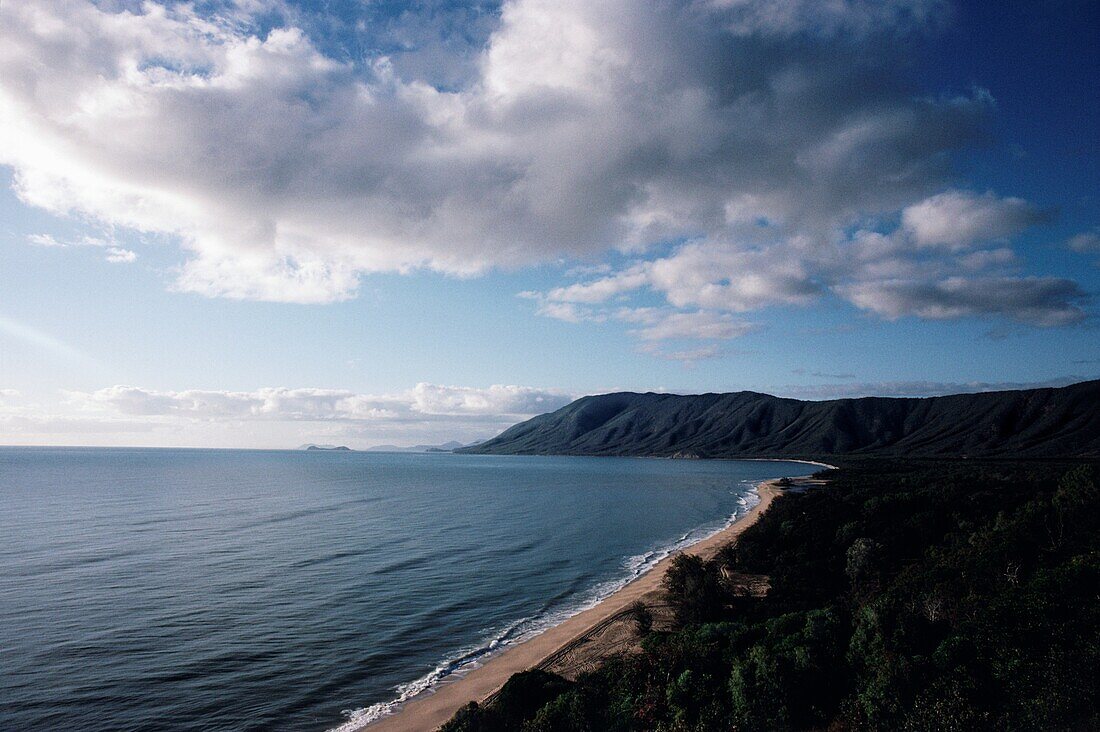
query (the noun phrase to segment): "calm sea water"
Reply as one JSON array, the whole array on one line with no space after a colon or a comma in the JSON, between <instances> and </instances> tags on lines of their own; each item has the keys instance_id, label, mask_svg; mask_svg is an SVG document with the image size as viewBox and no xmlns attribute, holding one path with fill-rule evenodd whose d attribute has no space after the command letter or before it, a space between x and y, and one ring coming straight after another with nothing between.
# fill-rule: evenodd
<instances>
[{"instance_id":1,"label":"calm sea water","mask_svg":"<svg viewBox=\"0 0 1100 732\"><path fill-rule=\"evenodd\" d=\"M479 661L486 652L522 639L592 603L659 559L669 548L715 530L752 502L751 484L771 476L805 474L807 466L783 463L247 451L0 448L0 730L30 730L325 730L375 717L393 702Z\"/></svg>"}]
</instances>

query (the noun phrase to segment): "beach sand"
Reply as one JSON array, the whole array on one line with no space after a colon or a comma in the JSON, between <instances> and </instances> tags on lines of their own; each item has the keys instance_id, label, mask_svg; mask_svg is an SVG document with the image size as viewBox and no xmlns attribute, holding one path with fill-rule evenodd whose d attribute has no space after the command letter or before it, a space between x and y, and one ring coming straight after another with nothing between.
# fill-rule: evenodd
<instances>
[{"instance_id":1,"label":"beach sand","mask_svg":"<svg viewBox=\"0 0 1100 732\"><path fill-rule=\"evenodd\" d=\"M670 555L646 572L594 606L526 641L505 649L465 675L412 699L396 713L364 727L370 732L428 732L436 729L452 717L455 712L470 701L482 701L493 695L513 674L535 668L542 668L571 676L577 671L595 665L606 655L628 649L636 643L610 627L618 621L625 625L625 611L638 599L650 604L662 597L661 583L674 555ZM714 557L723 546L732 542L759 518L782 490L774 479L757 486L760 501L732 525L678 552L696 554L706 559ZM795 479L801 484L808 479Z\"/></svg>"}]
</instances>

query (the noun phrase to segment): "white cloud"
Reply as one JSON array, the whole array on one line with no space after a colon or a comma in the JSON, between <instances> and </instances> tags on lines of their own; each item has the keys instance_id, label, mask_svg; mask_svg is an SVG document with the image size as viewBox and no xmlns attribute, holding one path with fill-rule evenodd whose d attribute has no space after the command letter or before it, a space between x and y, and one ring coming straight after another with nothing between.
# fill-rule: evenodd
<instances>
[{"instance_id":1,"label":"white cloud","mask_svg":"<svg viewBox=\"0 0 1100 732\"><path fill-rule=\"evenodd\" d=\"M431 86L452 46L430 43L432 59L374 57L358 64L327 56L313 38L291 24L259 36L243 8L222 16L203 16L192 3L115 12L83 0L27 0L0 4L0 162L13 168L16 191L25 202L58 213L75 213L106 225L176 236L188 254L175 286L183 290L239 299L324 302L353 296L362 273L430 268L464 276L492 268L644 248L683 237L733 242L764 220L790 237L815 233L903 207L938 189L950 152L974 138L989 104L984 94L942 99L914 96L893 78L892 61L870 37L919 33L944 12L941 2L699 2L641 3L624 0L509 0L483 47L457 49L464 72L445 89ZM655 266L646 279L674 302L743 311L777 302L808 302L817 289L797 260L775 275L776 257L735 246L717 263L726 276L695 296L690 256ZM561 294L562 299L601 296L591 290ZM133 252L109 253L117 261L130 261Z\"/></svg>"},{"instance_id":2,"label":"white cloud","mask_svg":"<svg viewBox=\"0 0 1100 732\"><path fill-rule=\"evenodd\" d=\"M130 416L153 417L182 417L204 420L350 421L383 422L457 418L506 421L557 409L572 400L573 396L565 392L517 386L497 385L486 388L447 386L421 383L407 392L382 395L370 395L341 390L270 388L242 392L211 390L161 391L129 386L114 386L91 392L68 392L68 402L81 411L105 411Z\"/></svg>"},{"instance_id":3,"label":"white cloud","mask_svg":"<svg viewBox=\"0 0 1100 732\"><path fill-rule=\"evenodd\" d=\"M473 415L499 417L530 416L556 410L573 400L574 396L566 392L518 386L495 385L483 389L467 387L444 386L420 383L412 391L412 409L419 413L440 416L462 416Z\"/></svg>"},{"instance_id":4,"label":"white cloud","mask_svg":"<svg viewBox=\"0 0 1100 732\"><path fill-rule=\"evenodd\" d=\"M927 247L943 246L955 250L967 249L976 243L1009 237L1042 220L1043 214L1020 198L999 198L990 193L979 195L965 191L949 191L931 197L905 208L902 214L902 226L918 246Z\"/></svg>"},{"instance_id":5,"label":"white cloud","mask_svg":"<svg viewBox=\"0 0 1100 732\"><path fill-rule=\"evenodd\" d=\"M625 269L594 280L552 289L544 295L547 301L592 304L603 303L646 288L662 294L670 304L680 308L697 307L743 312L779 304L807 304L815 298L821 287L813 281L804 261L788 248L775 246L745 250L723 241L704 240L690 242L678 248L672 255L631 265Z\"/></svg>"},{"instance_id":6,"label":"white cloud","mask_svg":"<svg viewBox=\"0 0 1100 732\"><path fill-rule=\"evenodd\" d=\"M73 241L62 241L49 234L30 234L26 240L32 245L47 248L59 248L88 247L101 249L105 251L105 260L112 263L133 263L137 257L135 252L118 246L109 241L94 237L85 236Z\"/></svg>"},{"instance_id":7,"label":"white cloud","mask_svg":"<svg viewBox=\"0 0 1100 732\"><path fill-rule=\"evenodd\" d=\"M886 318L1004 317L1043 327L1081 320L1083 293L1069 280L1024 276L1009 240L1045 215L1023 199L948 187L951 154L978 139L993 100L983 89L955 97L913 92L897 65L910 39L931 31L951 15L943 0L718 0L645 3L628 0L507 0L497 20L479 20L466 47L419 14L389 30L424 50L360 59L331 53L305 14L283 9L287 22L264 35L255 28L248 3L211 17L190 3L117 11L83 0L25 0L0 5L0 163L12 167L16 192L29 204L90 220L104 230L119 227L176 237L187 253L174 287L211 296L271 301L326 302L354 297L363 273L429 268L458 275L537 262L598 262L567 275L578 280L534 295L538 314L575 323L617 320L614 308L637 309L641 292L664 300L662 323L634 329L639 338L709 339L683 323L708 317L718 340L740 334L729 315L779 306L808 306L833 295ZM95 237L72 243L37 234L30 240L39 246L97 246L111 262L133 262L137 253ZM614 248L636 259L614 270L598 261ZM1069 243L1088 250L1092 231Z\"/></svg>"},{"instance_id":8,"label":"white cloud","mask_svg":"<svg viewBox=\"0 0 1100 732\"><path fill-rule=\"evenodd\" d=\"M670 256L656 260L650 267L651 286L665 295L669 302L678 307L694 306L738 312L745 312L775 305L804 305L815 299L820 290L804 261L788 246L779 245L763 248L745 250L724 242L707 241L687 244Z\"/></svg>"},{"instance_id":9,"label":"white cloud","mask_svg":"<svg viewBox=\"0 0 1100 732\"><path fill-rule=\"evenodd\" d=\"M1042 214L1022 200L954 191L924 199L901 212L901 223L878 222L878 229L835 230L789 235L769 225L743 238L717 237L690 241L655 259L636 261L598 278L529 295L546 302L603 304L611 300L627 301L644 291L658 294L676 309L718 314L743 313L778 306L806 306L830 294L890 320L908 316L939 320L974 316L1006 318L1037 327L1063 326L1083 321L1089 296L1073 281L1061 278L1020 276L1021 260L1011 247L995 243L1044 218ZM1091 241L1085 234L1070 245L1085 250Z\"/></svg>"},{"instance_id":10,"label":"white cloud","mask_svg":"<svg viewBox=\"0 0 1100 732\"><path fill-rule=\"evenodd\" d=\"M68 245L58 240L50 234L32 234L27 237L27 241L32 245L48 248L63 248Z\"/></svg>"},{"instance_id":11,"label":"white cloud","mask_svg":"<svg viewBox=\"0 0 1100 732\"><path fill-rule=\"evenodd\" d=\"M753 324L740 321L727 314L708 311L676 312L657 308L621 308L614 314L617 319L631 323L637 323L643 326L633 331L643 341L654 341L676 339L707 340L727 340L739 337L753 330Z\"/></svg>"},{"instance_id":12,"label":"white cloud","mask_svg":"<svg viewBox=\"0 0 1100 732\"><path fill-rule=\"evenodd\" d=\"M117 247L109 247L107 251L106 261L114 263L131 263L135 261L137 257L136 253L131 250Z\"/></svg>"},{"instance_id":13,"label":"white cloud","mask_svg":"<svg viewBox=\"0 0 1100 732\"><path fill-rule=\"evenodd\" d=\"M636 290L648 284L649 279L646 265L637 265L625 271L609 276L587 282L552 289L545 295L548 300L566 303L575 303L592 304L603 303L619 295Z\"/></svg>"},{"instance_id":14,"label":"white cloud","mask_svg":"<svg viewBox=\"0 0 1100 732\"><path fill-rule=\"evenodd\" d=\"M591 322L602 322L606 320L605 314L598 310L568 302L554 302L542 299L536 309L536 314L541 316L572 323Z\"/></svg>"},{"instance_id":15,"label":"white cloud","mask_svg":"<svg viewBox=\"0 0 1100 732\"><path fill-rule=\"evenodd\" d=\"M0 391L0 431L6 442L29 444L110 444L257 447L292 447L305 442L343 442L358 448L380 443L414 444L487 438L521 420L560 408L579 395L560 390L508 385L479 388L421 383L406 391L374 395L344 390L309 388L263 388L250 391L206 390L167 391L121 385L90 391L65 391L63 403L53 406L25 402L12 390Z\"/></svg>"}]
</instances>

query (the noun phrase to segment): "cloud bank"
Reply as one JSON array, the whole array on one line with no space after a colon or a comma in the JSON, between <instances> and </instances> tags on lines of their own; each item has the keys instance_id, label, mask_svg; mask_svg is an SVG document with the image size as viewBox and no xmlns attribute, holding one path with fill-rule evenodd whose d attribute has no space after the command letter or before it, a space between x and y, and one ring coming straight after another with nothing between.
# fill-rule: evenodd
<instances>
[{"instance_id":1,"label":"cloud bank","mask_svg":"<svg viewBox=\"0 0 1100 732\"><path fill-rule=\"evenodd\" d=\"M498 421L530 416L559 408L574 398L567 393L528 387L496 385L482 389L421 383L407 392L375 396L339 390L312 389L266 388L248 392L191 390L183 391L158 391L128 386L115 386L91 392L69 392L68 401L82 411L105 411L130 416L176 416L204 420L218 420L373 421L397 422L456 419Z\"/></svg>"},{"instance_id":2,"label":"cloud bank","mask_svg":"<svg viewBox=\"0 0 1100 732\"><path fill-rule=\"evenodd\" d=\"M67 391L62 409L49 410L35 404L22 403L17 392L0 390L0 426L5 434L19 441L51 442L60 437L71 443L75 435L116 435L124 432L138 437L130 444L145 444L142 434L157 435L149 444L240 445L253 439L253 446L292 447L302 442L341 440L362 448L378 442L408 442L463 440L488 437L521 420L562 407L577 396L566 391L507 385L478 388L421 383L404 392L374 395L342 390L310 388L263 388L252 391L200 390L166 391L119 385L88 392Z\"/></svg>"}]
</instances>

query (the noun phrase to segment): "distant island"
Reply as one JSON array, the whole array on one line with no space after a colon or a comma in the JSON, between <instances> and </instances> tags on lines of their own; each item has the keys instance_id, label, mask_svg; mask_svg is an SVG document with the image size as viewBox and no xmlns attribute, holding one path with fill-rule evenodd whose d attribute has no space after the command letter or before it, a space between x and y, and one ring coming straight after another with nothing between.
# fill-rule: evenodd
<instances>
[{"instance_id":1,"label":"distant island","mask_svg":"<svg viewBox=\"0 0 1100 732\"><path fill-rule=\"evenodd\" d=\"M600 455L712 458L873 456L1062 458L1100 456L1100 379L1064 387L964 394L924 398L864 398L810 402L753 392L715 393L688 396L653 393L616 393L582 398L558 410L517 424L493 439L457 452L493 454Z\"/></svg>"},{"instance_id":2,"label":"distant island","mask_svg":"<svg viewBox=\"0 0 1100 732\"><path fill-rule=\"evenodd\" d=\"M309 451L353 451L349 447L342 445L338 446L309 444L299 448Z\"/></svg>"}]
</instances>

